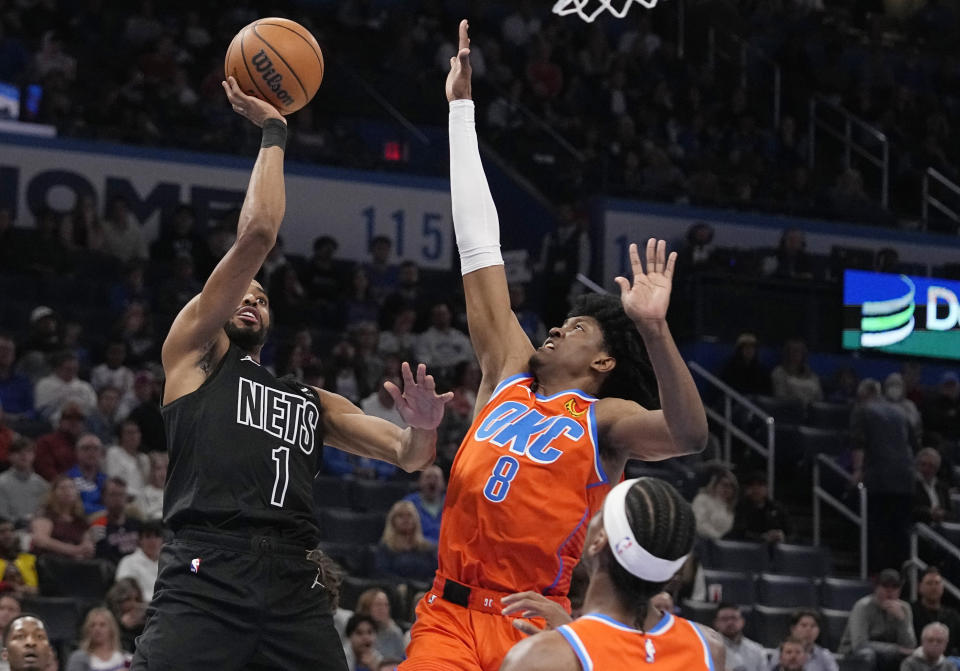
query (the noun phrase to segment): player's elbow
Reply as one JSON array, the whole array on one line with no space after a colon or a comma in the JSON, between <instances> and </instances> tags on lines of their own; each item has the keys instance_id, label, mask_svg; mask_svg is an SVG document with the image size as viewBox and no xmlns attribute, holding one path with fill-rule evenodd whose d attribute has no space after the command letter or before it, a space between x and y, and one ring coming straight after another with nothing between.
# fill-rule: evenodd
<instances>
[{"instance_id":1,"label":"player's elbow","mask_svg":"<svg viewBox=\"0 0 960 671\"><path fill-rule=\"evenodd\" d=\"M704 451L708 443L709 437L709 432L705 423L703 427L690 427L689 429L674 437L674 442L680 454L698 454Z\"/></svg>"},{"instance_id":2,"label":"player's elbow","mask_svg":"<svg viewBox=\"0 0 960 671\"><path fill-rule=\"evenodd\" d=\"M246 244L261 247L269 252L276 243L280 222L278 218L265 211L257 211L244 215L239 223L238 228L237 245Z\"/></svg>"}]
</instances>

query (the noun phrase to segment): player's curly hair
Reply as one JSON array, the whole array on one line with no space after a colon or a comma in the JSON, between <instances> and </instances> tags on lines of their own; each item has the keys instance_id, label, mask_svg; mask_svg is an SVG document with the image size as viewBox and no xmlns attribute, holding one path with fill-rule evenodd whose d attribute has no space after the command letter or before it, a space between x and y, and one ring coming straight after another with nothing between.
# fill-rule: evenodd
<instances>
[{"instance_id":1,"label":"player's curly hair","mask_svg":"<svg viewBox=\"0 0 960 671\"><path fill-rule=\"evenodd\" d=\"M600 294L585 294L578 299L568 314L568 318L576 316L590 316L599 323L603 336L605 350L616 360L616 365L603 382L598 393L598 397L613 397L634 400L646 409L656 409L660 407L656 379L641 337L631 319L626 315L619 297Z\"/></svg>"},{"instance_id":2,"label":"player's curly hair","mask_svg":"<svg viewBox=\"0 0 960 671\"><path fill-rule=\"evenodd\" d=\"M638 543L651 554L662 559L674 560L691 552L695 538L695 519L691 505L668 483L657 478L645 477L639 479L628 491L625 502L627 519ZM649 600L663 589L666 582L651 582L634 576L621 566L608 546L605 564L618 594L634 613L637 628L642 628L647 614Z\"/></svg>"}]
</instances>

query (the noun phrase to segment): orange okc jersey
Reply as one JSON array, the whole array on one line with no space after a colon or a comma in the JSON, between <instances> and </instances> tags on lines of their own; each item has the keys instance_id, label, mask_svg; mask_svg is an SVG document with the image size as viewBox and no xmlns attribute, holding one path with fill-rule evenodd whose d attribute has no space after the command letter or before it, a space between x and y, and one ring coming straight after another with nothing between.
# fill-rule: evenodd
<instances>
[{"instance_id":1,"label":"orange okc jersey","mask_svg":"<svg viewBox=\"0 0 960 671\"><path fill-rule=\"evenodd\" d=\"M603 614L593 613L581 617L569 624L556 629L572 647L579 660L583 671L618 671L625 668L649 668L656 671L714 671L713 661L706 640L695 624L668 613L649 632L643 632L625 625Z\"/></svg>"},{"instance_id":2,"label":"orange okc jersey","mask_svg":"<svg viewBox=\"0 0 960 671\"><path fill-rule=\"evenodd\" d=\"M532 391L532 376L518 375L502 381L475 419L458 452L452 468L442 519L439 548L439 574L467 585L505 592L532 590L543 594L566 596L572 568L580 559L586 528L591 515L591 489L607 483L597 450L596 398L578 390L568 390L545 398Z\"/></svg>"}]
</instances>

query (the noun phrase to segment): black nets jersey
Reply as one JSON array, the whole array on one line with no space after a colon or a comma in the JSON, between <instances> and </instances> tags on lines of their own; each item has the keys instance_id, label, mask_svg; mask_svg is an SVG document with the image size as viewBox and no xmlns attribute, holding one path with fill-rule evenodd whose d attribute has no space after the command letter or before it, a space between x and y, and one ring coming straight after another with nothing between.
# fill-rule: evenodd
<instances>
[{"instance_id":1,"label":"black nets jersey","mask_svg":"<svg viewBox=\"0 0 960 671\"><path fill-rule=\"evenodd\" d=\"M186 525L216 528L235 533L276 535L313 545L320 536L313 510L312 484L322 459L321 400L312 388L287 377L279 379L243 351L232 344L218 366L199 388L162 408L170 460L164 496L164 521L174 532Z\"/></svg>"}]
</instances>

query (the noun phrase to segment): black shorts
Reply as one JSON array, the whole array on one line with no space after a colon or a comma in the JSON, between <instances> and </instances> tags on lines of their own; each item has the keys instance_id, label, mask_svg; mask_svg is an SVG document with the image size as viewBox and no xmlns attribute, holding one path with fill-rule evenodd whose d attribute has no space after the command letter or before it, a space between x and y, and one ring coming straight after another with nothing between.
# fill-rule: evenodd
<instances>
[{"instance_id":1,"label":"black shorts","mask_svg":"<svg viewBox=\"0 0 960 671\"><path fill-rule=\"evenodd\" d=\"M132 668L140 671L274 669L324 671L347 671L341 640L334 627L327 591L317 583L318 567L306 558L306 549L263 536L247 537L191 530L179 533L174 541L164 546L159 561L159 573L143 633L138 639Z\"/></svg>"}]
</instances>

